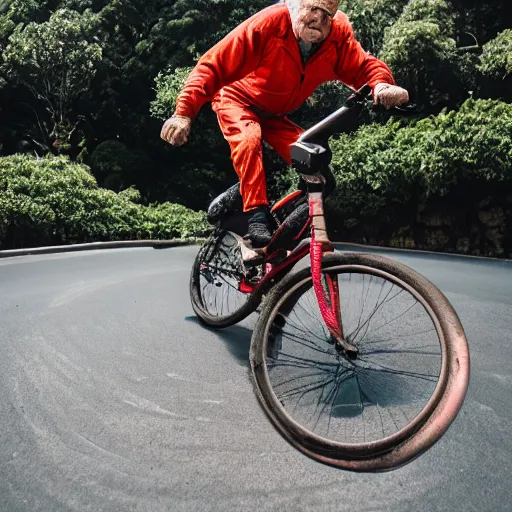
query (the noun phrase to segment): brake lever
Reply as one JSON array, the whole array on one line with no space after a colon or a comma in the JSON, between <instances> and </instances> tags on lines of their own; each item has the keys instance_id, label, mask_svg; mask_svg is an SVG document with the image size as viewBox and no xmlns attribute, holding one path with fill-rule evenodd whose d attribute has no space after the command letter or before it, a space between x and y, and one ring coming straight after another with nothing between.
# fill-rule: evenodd
<instances>
[{"instance_id":1,"label":"brake lever","mask_svg":"<svg viewBox=\"0 0 512 512\"><path fill-rule=\"evenodd\" d=\"M347 99L344 106L351 107L356 103L365 101L370 105L370 109L377 113L385 113L404 116L413 115L420 112L416 104L410 102L387 109L380 104L374 105L371 96L372 89L367 83L358 90L353 90L353 92Z\"/></svg>"},{"instance_id":2,"label":"brake lever","mask_svg":"<svg viewBox=\"0 0 512 512\"><path fill-rule=\"evenodd\" d=\"M419 110L417 105L413 103L407 103L407 104L396 106L391 109L392 110L396 111L405 115L411 115L417 113Z\"/></svg>"},{"instance_id":3,"label":"brake lever","mask_svg":"<svg viewBox=\"0 0 512 512\"><path fill-rule=\"evenodd\" d=\"M419 114L419 110L417 105L413 103L408 103L401 105L395 106L389 109L387 109L383 106L381 104L375 105L372 102L371 106L371 110L376 113L381 113L391 115L400 116L404 117L417 115Z\"/></svg>"}]
</instances>

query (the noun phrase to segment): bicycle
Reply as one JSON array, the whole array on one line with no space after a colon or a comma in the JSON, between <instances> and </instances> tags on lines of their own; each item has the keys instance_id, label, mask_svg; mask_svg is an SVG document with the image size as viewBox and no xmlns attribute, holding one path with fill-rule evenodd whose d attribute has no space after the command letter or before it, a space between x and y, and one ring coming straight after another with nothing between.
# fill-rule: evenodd
<instances>
[{"instance_id":1,"label":"bicycle","mask_svg":"<svg viewBox=\"0 0 512 512\"><path fill-rule=\"evenodd\" d=\"M323 176L317 170L331 161L328 140L333 134L349 130L367 104L370 88L366 86L352 94L342 107L305 132L291 148L292 160L307 189L293 192L270 207L277 227L269 246L254 250L244 238L247 228L246 217L242 212L237 184L211 202L207 215L216 228L196 256L191 275L190 288L192 306L199 319L208 326L223 328L237 323L261 307L251 340L250 361L252 376L259 402L273 424L288 442L305 454L322 463L355 471L387 470L409 463L439 440L456 417L464 401L469 381L469 351L464 331L456 312L440 290L414 270L387 257L361 253L336 253L327 235L323 206ZM293 273L289 271L309 253L311 264ZM393 113L407 114L409 107L395 107Z\"/></svg>"}]
</instances>

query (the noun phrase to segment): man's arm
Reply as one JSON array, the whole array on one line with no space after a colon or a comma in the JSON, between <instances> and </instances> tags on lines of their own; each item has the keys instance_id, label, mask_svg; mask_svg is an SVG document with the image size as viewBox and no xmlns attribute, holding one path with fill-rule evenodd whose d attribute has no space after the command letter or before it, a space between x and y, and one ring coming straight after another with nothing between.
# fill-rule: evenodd
<instances>
[{"instance_id":1,"label":"man's arm","mask_svg":"<svg viewBox=\"0 0 512 512\"><path fill-rule=\"evenodd\" d=\"M189 76L183 89L177 98L175 115L194 118L204 104L212 99L215 94L223 87L242 78L254 70L260 61L264 42L261 26L256 17L252 17L241 24L203 55Z\"/></svg>"},{"instance_id":2,"label":"man's arm","mask_svg":"<svg viewBox=\"0 0 512 512\"><path fill-rule=\"evenodd\" d=\"M343 17L341 30L343 39L340 57L336 70L339 79L344 83L354 89L358 89L367 84L371 86L373 90L376 85L383 82L394 86L395 82L391 72L387 65L383 62L365 51L355 37L352 27L348 18L345 14L341 13Z\"/></svg>"}]
</instances>

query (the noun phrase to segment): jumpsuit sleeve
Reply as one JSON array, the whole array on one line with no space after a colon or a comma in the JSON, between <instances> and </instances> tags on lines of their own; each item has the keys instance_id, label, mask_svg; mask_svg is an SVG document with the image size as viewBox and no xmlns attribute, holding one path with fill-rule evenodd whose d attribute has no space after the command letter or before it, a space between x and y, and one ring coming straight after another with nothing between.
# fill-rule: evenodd
<instances>
[{"instance_id":1,"label":"jumpsuit sleeve","mask_svg":"<svg viewBox=\"0 0 512 512\"><path fill-rule=\"evenodd\" d=\"M194 118L198 113L204 104L211 100L218 91L225 86L244 77L256 69L262 56L264 35L262 28L251 17L237 27L202 56L188 77L184 87L177 98L175 114Z\"/></svg>"},{"instance_id":2,"label":"jumpsuit sleeve","mask_svg":"<svg viewBox=\"0 0 512 512\"><path fill-rule=\"evenodd\" d=\"M383 62L365 51L356 39L350 22L348 18L345 14L341 13L343 17L341 30L343 34L342 39L340 57L336 67L336 73L340 81L356 90L367 84L373 89L379 82L395 85L395 81L391 72L387 65Z\"/></svg>"}]
</instances>

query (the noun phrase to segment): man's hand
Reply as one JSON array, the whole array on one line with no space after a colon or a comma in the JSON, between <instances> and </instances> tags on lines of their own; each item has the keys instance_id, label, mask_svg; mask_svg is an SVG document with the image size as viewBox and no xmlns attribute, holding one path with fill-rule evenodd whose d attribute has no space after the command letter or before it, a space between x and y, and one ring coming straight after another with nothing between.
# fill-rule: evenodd
<instances>
[{"instance_id":1,"label":"man's hand","mask_svg":"<svg viewBox=\"0 0 512 512\"><path fill-rule=\"evenodd\" d=\"M180 146L188 141L188 137L190 133L192 121L189 117L176 115L172 115L164 124L161 131L161 138L174 146Z\"/></svg>"},{"instance_id":2,"label":"man's hand","mask_svg":"<svg viewBox=\"0 0 512 512\"><path fill-rule=\"evenodd\" d=\"M382 104L387 109L395 106L404 104L409 101L409 96L408 91L398 86L384 83L380 83L375 86L373 94L373 104Z\"/></svg>"}]
</instances>

